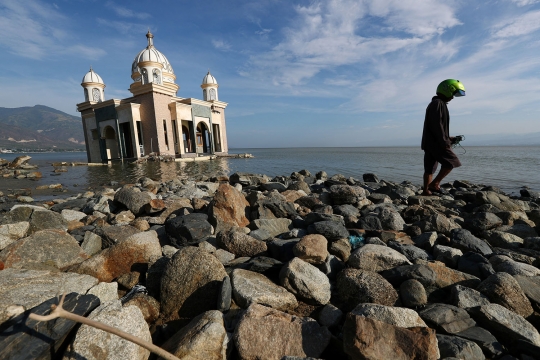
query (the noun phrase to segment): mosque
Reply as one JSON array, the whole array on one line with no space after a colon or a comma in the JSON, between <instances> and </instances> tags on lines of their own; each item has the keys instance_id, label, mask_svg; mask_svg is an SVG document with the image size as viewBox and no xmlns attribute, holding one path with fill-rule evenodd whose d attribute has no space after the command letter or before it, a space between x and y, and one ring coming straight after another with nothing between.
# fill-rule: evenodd
<instances>
[{"instance_id":1,"label":"mosque","mask_svg":"<svg viewBox=\"0 0 540 360\"><path fill-rule=\"evenodd\" d=\"M131 69L132 82L129 89L133 96L125 99L113 99L105 100L105 82L92 68L84 77L81 84L84 90L85 101L76 105L81 114L88 158L88 163L105 163L112 160L136 159L152 153L163 155L170 155L176 158L194 158L207 155L220 155L228 153L225 110L228 104L219 100L218 91L219 86L214 76L208 72L201 83L203 99L177 97L179 86L175 83L176 77L170 63L164 55L154 47L152 35L149 30L146 35L148 44L134 59Z\"/></svg>"}]
</instances>

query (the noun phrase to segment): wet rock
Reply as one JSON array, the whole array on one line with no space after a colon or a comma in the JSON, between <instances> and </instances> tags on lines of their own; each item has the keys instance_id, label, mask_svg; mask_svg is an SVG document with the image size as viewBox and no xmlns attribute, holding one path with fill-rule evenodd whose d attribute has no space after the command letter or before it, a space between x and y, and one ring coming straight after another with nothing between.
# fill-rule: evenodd
<instances>
[{"instance_id":1,"label":"wet rock","mask_svg":"<svg viewBox=\"0 0 540 360\"><path fill-rule=\"evenodd\" d=\"M521 289L518 283L511 275L502 272L491 275L478 286L476 289L488 297L492 303L496 303L505 307L519 315L526 317L533 313L533 309L529 301Z\"/></svg>"},{"instance_id":2,"label":"wet rock","mask_svg":"<svg viewBox=\"0 0 540 360\"><path fill-rule=\"evenodd\" d=\"M221 184L218 189L209 207L209 215L210 221L215 228L216 233L217 232L228 229L235 226L242 227L249 225L249 204L243 195L238 190L227 184ZM231 181L232 183L233 176L231 176Z\"/></svg>"},{"instance_id":3,"label":"wet rock","mask_svg":"<svg viewBox=\"0 0 540 360\"><path fill-rule=\"evenodd\" d=\"M488 244L482 240L476 237L469 231L465 229L456 229L451 231L451 242L452 246L458 248L464 252L471 251L479 253L485 256L491 255L492 251Z\"/></svg>"},{"instance_id":4,"label":"wet rock","mask_svg":"<svg viewBox=\"0 0 540 360\"><path fill-rule=\"evenodd\" d=\"M8 164L8 167L11 168L18 168L22 166L28 162L31 158L31 157L26 155L23 155L16 157L13 161Z\"/></svg>"},{"instance_id":5,"label":"wet rock","mask_svg":"<svg viewBox=\"0 0 540 360\"><path fill-rule=\"evenodd\" d=\"M185 247L178 251L171 259L167 265L161 280L161 292L160 297L162 317L163 321L175 320L179 317L194 317L205 311L216 309L217 300L220 293L222 281L227 275L223 266L214 256L194 247Z\"/></svg>"},{"instance_id":6,"label":"wet rock","mask_svg":"<svg viewBox=\"0 0 540 360\"><path fill-rule=\"evenodd\" d=\"M429 304L423 309L419 311L420 317L431 327L448 334L454 334L465 330L477 324L475 322L465 310L452 305L436 303L438 304Z\"/></svg>"},{"instance_id":7,"label":"wet rock","mask_svg":"<svg viewBox=\"0 0 540 360\"><path fill-rule=\"evenodd\" d=\"M266 243L243 233L237 228L232 228L229 230L219 232L217 236L217 245L239 257L245 257L243 256L251 257L261 255L267 251L267 247Z\"/></svg>"},{"instance_id":8,"label":"wet rock","mask_svg":"<svg viewBox=\"0 0 540 360\"><path fill-rule=\"evenodd\" d=\"M424 306L427 302L427 295L424 286L418 280L410 279L403 282L400 286L400 294L401 300L404 306L409 307L415 307Z\"/></svg>"},{"instance_id":9,"label":"wet rock","mask_svg":"<svg viewBox=\"0 0 540 360\"><path fill-rule=\"evenodd\" d=\"M359 269L377 272L393 268L397 266L406 265L406 264L411 265L411 262L402 254L386 246L368 244L359 248L352 253L348 261L349 266Z\"/></svg>"},{"instance_id":10,"label":"wet rock","mask_svg":"<svg viewBox=\"0 0 540 360\"><path fill-rule=\"evenodd\" d=\"M490 263L488 259L477 253L473 252L467 252L459 258L457 267L459 271L461 271L470 274L479 278L484 279L491 275L495 273L495 271Z\"/></svg>"},{"instance_id":11,"label":"wet rock","mask_svg":"<svg viewBox=\"0 0 540 360\"><path fill-rule=\"evenodd\" d=\"M395 326L379 321L348 313L343 330L343 335L344 349L351 359L407 359L418 358L434 360L439 358L439 353L435 331L425 327L419 327L407 329Z\"/></svg>"},{"instance_id":12,"label":"wet rock","mask_svg":"<svg viewBox=\"0 0 540 360\"><path fill-rule=\"evenodd\" d=\"M63 270L73 265L80 263L89 257L83 252L78 243L73 237L64 231L60 230L42 230L9 245L0 253L0 260L4 265L5 268L23 268L41 270L57 269ZM57 250L62 248L62 252Z\"/></svg>"},{"instance_id":13,"label":"wet rock","mask_svg":"<svg viewBox=\"0 0 540 360\"><path fill-rule=\"evenodd\" d=\"M389 306L393 306L398 299L398 295L396 291L389 282L380 275L378 273L349 268L340 272L337 277L337 292L342 300L345 304L345 309L352 309L360 303L374 303Z\"/></svg>"},{"instance_id":14,"label":"wet rock","mask_svg":"<svg viewBox=\"0 0 540 360\"><path fill-rule=\"evenodd\" d=\"M251 304L256 303L274 308L280 310L287 310L294 309L298 305L295 296L282 287L276 285L265 276L256 272L239 269L234 269L231 275L233 296L237 304L243 308L248 308Z\"/></svg>"},{"instance_id":15,"label":"wet rock","mask_svg":"<svg viewBox=\"0 0 540 360\"><path fill-rule=\"evenodd\" d=\"M249 225L250 229L255 230L263 230L267 232L271 237L275 237L281 234L286 233L293 228L292 221L289 219L281 218L279 219L257 219L252 221Z\"/></svg>"},{"instance_id":16,"label":"wet rock","mask_svg":"<svg viewBox=\"0 0 540 360\"><path fill-rule=\"evenodd\" d=\"M452 357L464 360L471 360L486 359L480 347L475 343L471 341L455 336L437 334L438 344L441 358L447 358Z\"/></svg>"},{"instance_id":17,"label":"wet rock","mask_svg":"<svg viewBox=\"0 0 540 360\"><path fill-rule=\"evenodd\" d=\"M328 256L327 246L328 242L324 236L315 234L304 236L293 248L293 252L295 256L311 264L323 264Z\"/></svg>"},{"instance_id":18,"label":"wet rock","mask_svg":"<svg viewBox=\"0 0 540 360\"><path fill-rule=\"evenodd\" d=\"M280 273L280 282L282 286L307 303L318 305L323 305L329 302L331 295L330 282L327 276L314 266L298 258L294 258L287 264L283 267Z\"/></svg>"},{"instance_id":19,"label":"wet rock","mask_svg":"<svg viewBox=\"0 0 540 360\"><path fill-rule=\"evenodd\" d=\"M221 360L226 359L227 347L227 333L224 326L223 315L220 311L212 310L203 313L196 317L187 325L169 339L162 347L177 357L185 359L196 359Z\"/></svg>"},{"instance_id":20,"label":"wet rock","mask_svg":"<svg viewBox=\"0 0 540 360\"><path fill-rule=\"evenodd\" d=\"M277 278L278 275L283 265L281 261L269 257L259 256L252 259L248 261L247 266L248 266L247 270L248 270L260 273L268 277Z\"/></svg>"},{"instance_id":21,"label":"wet rock","mask_svg":"<svg viewBox=\"0 0 540 360\"><path fill-rule=\"evenodd\" d=\"M178 247L190 245L195 245L205 240L212 235L212 225L207 221L208 217L207 214L197 213L174 217L166 222L165 225L166 231L170 238L172 243Z\"/></svg>"},{"instance_id":22,"label":"wet rock","mask_svg":"<svg viewBox=\"0 0 540 360\"><path fill-rule=\"evenodd\" d=\"M155 231L149 231L147 232L137 233L97 254L75 267L73 271L94 276L101 281L109 282L123 274L129 273L133 264L147 264L161 257L161 248Z\"/></svg>"},{"instance_id":23,"label":"wet rock","mask_svg":"<svg viewBox=\"0 0 540 360\"><path fill-rule=\"evenodd\" d=\"M371 319L376 320L395 326L404 328L421 327L427 327L426 323L421 318L416 311L407 308L386 306L375 304L360 304L352 310L351 314L365 317Z\"/></svg>"},{"instance_id":24,"label":"wet rock","mask_svg":"<svg viewBox=\"0 0 540 360\"><path fill-rule=\"evenodd\" d=\"M331 334L326 327L320 327L315 320L308 318L302 318L286 314L280 311L262 306L254 303L248 309L237 326L234 336L235 344L241 359L251 359L262 358L270 360L281 360L283 356L313 357L318 358L327 346L330 340Z\"/></svg>"},{"instance_id":25,"label":"wet rock","mask_svg":"<svg viewBox=\"0 0 540 360\"><path fill-rule=\"evenodd\" d=\"M124 359L145 360L149 357L150 352L136 344L112 334L90 326L83 324L78 330L73 341L68 347L64 355L64 359L79 359L82 357L86 359L106 359L117 360ZM152 341L149 329L139 308L135 306L122 307L121 303L119 302L108 303L100 306L89 315L89 318L117 328L138 337L150 342Z\"/></svg>"},{"instance_id":26,"label":"wet rock","mask_svg":"<svg viewBox=\"0 0 540 360\"><path fill-rule=\"evenodd\" d=\"M457 285L452 288L451 292L452 300L452 304L460 308L467 309L489 304L490 302L488 298L483 294L476 290L461 285Z\"/></svg>"},{"instance_id":27,"label":"wet rock","mask_svg":"<svg viewBox=\"0 0 540 360\"><path fill-rule=\"evenodd\" d=\"M128 185L126 185L115 193L114 198L115 201L121 204L131 211L133 214L138 215L142 214L144 211L144 207L155 197L149 192L141 192L141 190L135 187Z\"/></svg>"}]
</instances>

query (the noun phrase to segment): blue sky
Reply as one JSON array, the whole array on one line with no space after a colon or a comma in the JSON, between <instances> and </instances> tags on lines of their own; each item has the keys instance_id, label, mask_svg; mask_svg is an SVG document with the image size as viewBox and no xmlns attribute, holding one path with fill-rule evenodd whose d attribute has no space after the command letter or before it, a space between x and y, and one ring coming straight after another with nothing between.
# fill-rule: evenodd
<instances>
[{"instance_id":1,"label":"blue sky","mask_svg":"<svg viewBox=\"0 0 540 360\"><path fill-rule=\"evenodd\" d=\"M83 101L82 78L91 64L106 84L106 98L129 98L131 63L138 52L146 46L145 32L150 29L154 35L154 44L171 62L180 86L178 96L202 98L200 83L209 68L218 81L220 100L230 103L226 113L230 147L360 146L417 144L421 135L424 112L439 82L447 78L458 78L466 86L467 96L450 102L452 134L466 134L468 139L487 134L525 134L540 131L540 0L467 1L463 0L344 0L308 1L262 0L252 1L218 0L197 1L171 0L138 1L34 0L0 0L0 107L47 105L77 116L75 104Z\"/></svg>"}]
</instances>

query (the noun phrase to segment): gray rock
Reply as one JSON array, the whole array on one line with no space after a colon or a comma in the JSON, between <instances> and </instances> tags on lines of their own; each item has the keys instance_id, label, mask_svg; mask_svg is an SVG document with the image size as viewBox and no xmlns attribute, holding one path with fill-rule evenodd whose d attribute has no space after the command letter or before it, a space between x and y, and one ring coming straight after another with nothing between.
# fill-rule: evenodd
<instances>
[{"instance_id":1,"label":"gray rock","mask_svg":"<svg viewBox=\"0 0 540 360\"><path fill-rule=\"evenodd\" d=\"M64 270L71 266L82 262L88 257L83 251L76 240L70 235L62 230L42 230L7 246L0 254L0 260L6 268L22 268L42 270L55 269Z\"/></svg>"},{"instance_id":2,"label":"gray rock","mask_svg":"<svg viewBox=\"0 0 540 360\"><path fill-rule=\"evenodd\" d=\"M217 304L217 310L224 312L228 311L230 308L232 297L232 286L231 281L229 276L226 276L223 280L220 291Z\"/></svg>"},{"instance_id":3,"label":"gray rock","mask_svg":"<svg viewBox=\"0 0 540 360\"><path fill-rule=\"evenodd\" d=\"M344 225L338 222L330 221L321 221L309 225L308 230L311 234L320 234L324 236L327 240L332 241L338 240L342 238L346 238L350 235L348 231Z\"/></svg>"},{"instance_id":4,"label":"gray rock","mask_svg":"<svg viewBox=\"0 0 540 360\"><path fill-rule=\"evenodd\" d=\"M451 231L451 242L452 246L457 248L465 252L467 251L471 251L479 253L485 256L489 255L493 252L487 243L471 234L471 232L465 229L455 229Z\"/></svg>"},{"instance_id":5,"label":"gray rock","mask_svg":"<svg viewBox=\"0 0 540 360\"><path fill-rule=\"evenodd\" d=\"M518 236L506 232L496 231L489 231L486 237L485 237L489 244L494 247L500 247L510 249L514 249L519 248L523 246L524 240Z\"/></svg>"},{"instance_id":6,"label":"gray rock","mask_svg":"<svg viewBox=\"0 0 540 360\"><path fill-rule=\"evenodd\" d=\"M279 276L281 285L298 297L308 303L319 305L323 305L329 302L331 295L330 282L327 276L314 266L298 258L294 258L282 268Z\"/></svg>"},{"instance_id":7,"label":"gray rock","mask_svg":"<svg viewBox=\"0 0 540 360\"><path fill-rule=\"evenodd\" d=\"M328 242L324 236L317 234L313 234L304 236L293 248L293 254L297 257L311 264L323 264L328 256L327 246Z\"/></svg>"},{"instance_id":8,"label":"gray rock","mask_svg":"<svg viewBox=\"0 0 540 360\"><path fill-rule=\"evenodd\" d=\"M352 314L384 322L395 326L404 328L421 327L427 327L426 323L421 318L416 311L407 308L386 306L377 304L360 304L351 311Z\"/></svg>"},{"instance_id":9,"label":"gray rock","mask_svg":"<svg viewBox=\"0 0 540 360\"><path fill-rule=\"evenodd\" d=\"M116 282L106 283L108 282L102 282L88 290L88 294L92 294L99 298L101 304L112 301L118 301L118 283Z\"/></svg>"},{"instance_id":10,"label":"gray rock","mask_svg":"<svg viewBox=\"0 0 540 360\"><path fill-rule=\"evenodd\" d=\"M338 273L346 267L345 263L335 256L333 255L329 255L323 264L316 264L317 268L323 272L331 281L335 280Z\"/></svg>"},{"instance_id":11,"label":"gray rock","mask_svg":"<svg viewBox=\"0 0 540 360\"><path fill-rule=\"evenodd\" d=\"M46 211L38 210L34 210L30 217L30 225L29 234L32 234L38 231L49 229L55 229L67 231L67 222L61 214L56 213L52 211L44 210Z\"/></svg>"},{"instance_id":12,"label":"gray rock","mask_svg":"<svg viewBox=\"0 0 540 360\"><path fill-rule=\"evenodd\" d=\"M295 239L285 240L275 239L267 243L268 248L270 253L273 258L282 262L287 262L295 257L293 252L294 246L298 243L300 239Z\"/></svg>"},{"instance_id":13,"label":"gray rock","mask_svg":"<svg viewBox=\"0 0 540 360\"><path fill-rule=\"evenodd\" d=\"M409 261L413 262L419 259L426 260L432 260L433 258L428 252L414 245L408 244L403 244L396 241L389 241L388 246L404 255Z\"/></svg>"},{"instance_id":14,"label":"gray rock","mask_svg":"<svg viewBox=\"0 0 540 360\"><path fill-rule=\"evenodd\" d=\"M326 304L322 309L319 315L318 322L323 326L330 327L337 326L343 318L343 312L338 308L331 304Z\"/></svg>"},{"instance_id":15,"label":"gray rock","mask_svg":"<svg viewBox=\"0 0 540 360\"><path fill-rule=\"evenodd\" d=\"M212 226L208 221L208 215L201 213L190 214L176 217L166 221L165 225L166 231L170 238L172 243L178 247L189 245L195 245L205 240L212 235Z\"/></svg>"},{"instance_id":16,"label":"gray rock","mask_svg":"<svg viewBox=\"0 0 540 360\"><path fill-rule=\"evenodd\" d=\"M445 263L446 266L453 268L457 268L458 261L463 254L461 250L446 246L440 245L436 245L433 249L433 253L436 260Z\"/></svg>"},{"instance_id":17,"label":"gray rock","mask_svg":"<svg viewBox=\"0 0 540 360\"><path fill-rule=\"evenodd\" d=\"M464 286L459 285L455 285L451 290L452 298L452 304L460 308L467 309L489 304L490 304L489 298L478 291Z\"/></svg>"},{"instance_id":18,"label":"gray rock","mask_svg":"<svg viewBox=\"0 0 540 360\"><path fill-rule=\"evenodd\" d=\"M465 330L477 324L475 322L465 310L452 305L438 303L436 304L430 304L418 312L420 316L429 326L434 328L438 331L450 334L454 334Z\"/></svg>"},{"instance_id":19,"label":"gray rock","mask_svg":"<svg viewBox=\"0 0 540 360\"><path fill-rule=\"evenodd\" d=\"M230 230L222 231L217 234L217 245L239 257L251 257L261 255L267 251L267 247L266 243L243 233L237 228L231 228Z\"/></svg>"},{"instance_id":20,"label":"gray rock","mask_svg":"<svg viewBox=\"0 0 540 360\"><path fill-rule=\"evenodd\" d=\"M536 276L537 277L532 277L520 275L513 275L514 278L518 283L520 287L529 300L534 303L538 306L540 306L540 277Z\"/></svg>"},{"instance_id":21,"label":"gray rock","mask_svg":"<svg viewBox=\"0 0 540 360\"><path fill-rule=\"evenodd\" d=\"M473 252L468 252L459 258L458 263L458 270L470 274L479 278L484 279L491 275L495 273L495 271L490 263L488 259L477 253Z\"/></svg>"},{"instance_id":22,"label":"gray rock","mask_svg":"<svg viewBox=\"0 0 540 360\"><path fill-rule=\"evenodd\" d=\"M437 334L438 345L441 356L443 358L453 357L464 360L472 360L485 359L484 355L481 348L474 342L455 336Z\"/></svg>"},{"instance_id":23,"label":"gray rock","mask_svg":"<svg viewBox=\"0 0 540 360\"><path fill-rule=\"evenodd\" d=\"M102 247L102 240L100 236L93 233L89 231L86 231L85 233L83 242L81 243L81 247L83 251L87 254L91 256L101 251Z\"/></svg>"},{"instance_id":24,"label":"gray rock","mask_svg":"<svg viewBox=\"0 0 540 360\"><path fill-rule=\"evenodd\" d=\"M0 251L2 250L10 244L26 236L27 233L30 227L30 225L28 221L19 222L10 224L0 225Z\"/></svg>"},{"instance_id":25,"label":"gray rock","mask_svg":"<svg viewBox=\"0 0 540 360\"><path fill-rule=\"evenodd\" d=\"M8 319L8 307L14 305L20 305L27 309L32 308L51 298L53 298L62 293L74 293L84 294L91 288L97 284L98 280L94 277L67 272L67 273L36 270L14 269L5 269L0 272L0 297L2 301L0 304L0 324Z\"/></svg>"},{"instance_id":26,"label":"gray rock","mask_svg":"<svg viewBox=\"0 0 540 360\"><path fill-rule=\"evenodd\" d=\"M63 216L65 220L69 222L72 221L80 221L86 217L87 216L84 212L73 210L67 209L65 209L61 211L61 215Z\"/></svg>"},{"instance_id":27,"label":"gray rock","mask_svg":"<svg viewBox=\"0 0 540 360\"><path fill-rule=\"evenodd\" d=\"M441 214L434 214L429 216L425 219L415 224L421 228L423 232L435 232L444 234L449 235L452 230L460 228L460 226L454 221Z\"/></svg>"},{"instance_id":28,"label":"gray rock","mask_svg":"<svg viewBox=\"0 0 540 360\"><path fill-rule=\"evenodd\" d=\"M284 184L277 182L266 182L268 183L261 184L262 189L269 191L276 190L280 192L287 190L287 186L284 185Z\"/></svg>"},{"instance_id":29,"label":"gray rock","mask_svg":"<svg viewBox=\"0 0 540 360\"><path fill-rule=\"evenodd\" d=\"M213 254L223 265L227 265L228 264L235 259L235 255L232 253L222 249L217 249Z\"/></svg>"},{"instance_id":30,"label":"gray rock","mask_svg":"<svg viewBox=\"0 0 540 360\"><path fill-rule=\"evenodd\" d=\"M234 269L231 275L232 285L232 290L235 301L241 308L248 308L251 304L256 303L274 308L280 310L287 310L294 309L298 305L295 296L289 292L284 288L274 284L273 282L263 275L256 272L239 269Z\"/></svg>"},{"instance_id":31,"label":"gray rock","mask_svg":"<svg viewBox=\"0 0 540 360\"><path fill-rule=\"evenodd\" d=\"M536 250L540 250L540 237L527 237L529 238L525 238L523 242L523 246L528 249Z\"/></svg>"},{"instance_id":32,"label":"gray rock","mask_svg":"<svg viewBox=\"0 0 540 360\"><path fill-rule=\"evenodd\" d=\"M383 230L387 230L402 231L404 228L405 222L398 212L390 210L389 208L383 208L379 214L379 219L380 219Z\"/></svg>"},{"instance_id":33,"label":"gray rock","mask_svg":"<svg viewBox=\"0 0 540 360\"><path fill-rule=\"evenodd\" d=\"M526 224L515 224L511 226L508 225L497 228L498 231L506 232L517 236L524 239L528 237L535 237L539 236L539 235L536 230L532 227Z\"/></svg>"},{"instance_id":34,"label":"gray rock","mask_svg":"<svg viewBox=\"0 0 540 360\"><path fill-rule=\"evenodd\" d=\"M427 295L424 287L420 281L414 279L410 279L403 282L400 286L400 294L401 300L404 306L409 307L417 307L426 305L427 301Z\"/></svg>"},{"instance_id":35,"label":"gray rock","mask_svg":"<svg viewBox=\"0 0 540 360\"><path fill-rule=\"evenodd\" d=\"M534 266L516 261L506 256L502 255L498 255L490 257L490 262L493 266L494 269L498 272L504 272L513 275L536 276L540 276L540 269Z\"/></svg>"},{"instance_id":36,"label":"gray rock","mask_svg":"<svg viewBox=\"0 0 540 360\"><path fill-rule=\"evenodd\" d=\"M414 265L408 265L400 266L381 272L381 275L388 281L395 286L399 286L405 281L410 279L414 279L420 282L423 286L427 288L431 287L435 287L437 283L437 274L434 270L427 266L422 264L416 264Z\"/></svg>"},{"instance_id":37,"label":"gray rock","mask_svg":"<svg viewBox=\"0 0 540 360\"><path fill-rule=\"evenodd\" d=\"M429 232L425 232L418 236L414 238L413 239L414 243L420 248L427 250L429 250L435 246L436 241L438 237L438 236L437 232L433 231Z\"/></svg>"},{"instance_id":38,"label":"gray rock","mask_svg":"<svg viewBox=\"0 0 540 360\"><path fill-rule=\"evenodd\" d=\"M142 214L144 211L144 207L155 197L151 193L146 191L142 192L138 188L127 185L122 188L115 193L114 198L115 201L123 205L130 210L133 214L138 215Z\"/></svg>"},{"instance_id":39,"label":"gray rock","mask_svg":"<svg viewBox=\"0 0 540 360\"><path fill-rule=\"evenodd\" d=\"M359 269L377 272L393 268L397 266L406 265L411 265L411 263L405 256L389 247L377 245L367 244L354 251L349 258L348 263L349 266Z\"/></svg>"},{"instance_id":40,"label":"gray rock","mask_svg":"<svg viewBox=\"0 0 540 360\"><path fill-rule=\"evenodd\" d=\"M496 303L505 307L519 315L527 317L533 313L534 311L529 301L521 289L517 281L510 275L502 272L501 272L490 276L479 285L476 289L488 297L492 303Z\"/></svg>"},{"instance_id":41,"label":"gray rock","mask_svg":"<svg viewBox=\"0 0 540 360\"><path fill-rule=\"evenodd\" d=\"M531 324L521 316L498 304L488 304L476 309L474 313L475 318L479 323L483 327L493 334L502 341L503 339L512 341L521 340L525 340L530 342L537 346L540 346L540 335L533 325Z\"/></svg>"},{"instance_id":42,"label":"gray rock","mask_svg":"<svg viewBox=\"0 0 540 360\"><path fill-rule=\"evenodd\" d=\"M337 292L341 299L345 304L346 309L352 309L360 303L374 303L389 306L393 306L396 302L398 298L398 294L391 284L378 273L349 268L340 272L337 277Z\"/></svg>"},{"instance_id":43,"label":"gray rock","mask_svg":"<svg viewBox=\"0 0 540 360\"><path fill-rule=\"evenodd\" d=\"M335 205L350 204L356 204L366 196L366 191L362 188L357 186L341 185L332 185L330 188L330 193L332 200Z\"/></svg>"},{"instance_id":44,"label":"gray rock","mask_svg":"<svg viewBox=\"0 0 540 360\"><path fill-rule=\"evenodd\" d=\"M123 359L146 360L150 354L149 351L134 343L99 329L83 324L78 330L73 340L64 354L64 359L79 359L82 357L86 359L105 359L118 360ZM148 326L139 308L135 306L129 306L123 307L119 301L101 305L89 315L89 318L114 327L150 342L152 341Z\"/></svg>"},{"instance_id":45,"label":"gray rock","mask_svg":"<svg viewBox=\"0 0 540 360\"><path fill-rule=\"evenodd\" d=\"M479 233L482 231L492 229L502 225L503 221L496 215L490 212L478 212L471 215L466 218L464 223L464 227L474 233Z\"/></svg>"},{"instance_id":46,"label":"gray rock","mask_svg":"<svg viewBox=\"0 0 540 360\"><path fill-rule=\"evenodd\" d=\"M483 328L475 326L470 328L466 330L455 334L456 336L475 342L482 350L486 354L491 357L500 356L503 352L502 346L494 336L488 331Z\"/></svg>"},{"instance_id":47,"label":"gray rock","mask_svg":"<svg viewBox=\"0 0 540 360\"><path fill-rule=\"evenodd\" d=\"M257 219L252 221L249 225L250 229L255 230L259 230L261 229L266 231L271 237L275 237L281 234L286 233L293 228L291 219L279 218L281 219Z\"/></svg>"}]
</instances>

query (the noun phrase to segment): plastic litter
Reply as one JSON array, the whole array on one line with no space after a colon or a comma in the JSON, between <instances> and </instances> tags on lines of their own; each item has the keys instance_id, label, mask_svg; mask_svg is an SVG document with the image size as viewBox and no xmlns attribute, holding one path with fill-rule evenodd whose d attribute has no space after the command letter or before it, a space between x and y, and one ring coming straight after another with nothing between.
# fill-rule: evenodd
<instances>
[{"instance_id":1,"label":"plastic litter","mask_svg":"<svg viewBox=\"0 0 540 360\"><path fill-rule=\"evenodd\" d=\"M364 245L365 243L364 237L359 235L350 235L348 238L349 242L351 245L352 250L354 250Z\"/></svg>"}]
</instances>

